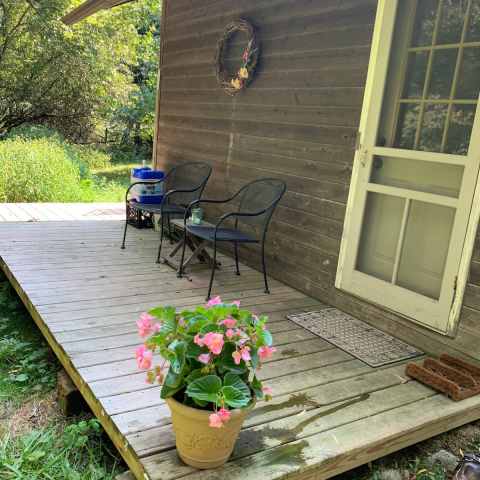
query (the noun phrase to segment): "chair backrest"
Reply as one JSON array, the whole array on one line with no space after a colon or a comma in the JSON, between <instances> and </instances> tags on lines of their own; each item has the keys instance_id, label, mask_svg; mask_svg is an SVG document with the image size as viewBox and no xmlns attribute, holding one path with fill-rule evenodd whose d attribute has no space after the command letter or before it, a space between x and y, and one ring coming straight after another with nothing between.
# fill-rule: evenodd
<instances>
[{"instance_id":1,"label":"chair backrest","mask_svg":"<svg viewBox=\"0 0 480 480\"><path fill-rule=\"evenodd\" d=\"M191 190L191 192L182 192L176 193L171 196L169 201L178 205L187 205L193 201L198 200L201 196L212 171L212 167L206 163L202 162L188 162L174 167L168 172L165 182L165 191L176 190Z\"/></svg>"},{"instance_id":2,"label":"chair backrest","mask_svg":"<svg viewBox=\"0 0 480 480\"><path fill-rule=\"evenodd\" d=\"M277 205L286 191L286 183L278 179L272 178L263 178L251 182L240 189L238 194L239 202L238 212L250 213L265 212L260 215L249 217L238 217L238 223L249 225L254 229L263 228L263 232L256 233L265 233L271 218Z\"/></svg>"}]
</instances>

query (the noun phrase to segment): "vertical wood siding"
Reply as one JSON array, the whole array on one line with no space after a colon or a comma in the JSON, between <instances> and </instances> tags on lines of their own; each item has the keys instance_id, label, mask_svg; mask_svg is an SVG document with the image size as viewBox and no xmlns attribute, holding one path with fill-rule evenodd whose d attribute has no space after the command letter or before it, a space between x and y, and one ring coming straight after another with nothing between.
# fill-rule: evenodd
<instances>
[{"instance_id":1,"label":"vertical wood siding","mask_svg":"<svg viewBox=\"0 0 480 480\"><path fill-rule=\"evenodd\" d=\"M288 191L273 220L269 236L268 262L270 274L297 288L372 323L433 353L447 349L464 356L480 359L480 243L472 265L471 282L467 289L460 330L455 340L432 333L396 315L335 289L334 281L354 153L355 138L361 109L377 1L372 0L165 0L164 29L156 155L157 166L166 169L179 162L196 160L209 162L215 169L205 196L220 198L234 191L245 182L261 177L272 176L284 179L288 185ZM248 89L232 99L217 86L213 63L218 38L228 21L244 16L257 26L262 44L261 62L254 81ZM242 249L243 260L259 266L251 250ZM232 57L240 58L242 43L233 41Z\"/></svg>"}]
</instances>

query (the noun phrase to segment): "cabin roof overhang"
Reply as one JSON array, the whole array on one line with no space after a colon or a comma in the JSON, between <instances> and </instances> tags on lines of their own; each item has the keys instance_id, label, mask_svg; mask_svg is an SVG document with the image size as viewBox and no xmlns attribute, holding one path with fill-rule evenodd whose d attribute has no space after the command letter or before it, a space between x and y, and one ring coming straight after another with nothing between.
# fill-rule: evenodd
<instances>
[{"instance_id":1,"label":"cabin roof overhang","mask_svg":"<svg viewBox=\"0 0 480 480\"><path fill-rule=\"evenodd\" d=\"M101 10L112 8L118 6L119 6L136 0L87 0L72 11L62 18L63 23L67 25L72 25L88 17Z\"/></svg>"}]
</instances>

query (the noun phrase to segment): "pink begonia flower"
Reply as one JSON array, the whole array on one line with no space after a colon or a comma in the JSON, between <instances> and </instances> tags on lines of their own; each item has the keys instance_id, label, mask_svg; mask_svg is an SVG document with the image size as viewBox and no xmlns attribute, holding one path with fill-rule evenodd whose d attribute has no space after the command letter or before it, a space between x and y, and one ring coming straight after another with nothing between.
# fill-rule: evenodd
<instances>
[{"instance_id":1,"label":"pink begonia flower","mask_svg":"<svg viewBox=\"0 0 480 480\"><path fill-rule=\"evenodd\" d=\"M146 312L142 312L139 319L136 323L139 330L139 335L143 338L149 335L153 332L153 326L152 321L156 319L155 318Z\"/></svg>"},{"instance_id":2,"label":"pink begonia flower","mask_svg":"<svg viewBox=\"0 0 480 480\"><path fill-rule=\"evenodd\" d=\"M224 339L223 334L211 332L209 332L203 337L203 342L214 355L218 355L221 353L224 343Z\"/></svg>"},{"instance_id":3,"label":"pink begonia flower","mask_svg":"<svg viewBox=\"0 0 480 480\"><path fill-rule=\"evenodd\" d=\"M149 350L144 346L146 345L140 345L136 350L136 357L138 368L146 370L150 369L152 365L152 362L153 352Z\"/></svg>"},{"instance_id":4,"label":"pink begonia flower","mask_svg":"<svg viewBox=\"0 0 480 480\"><path fill-rule=\"evenodd\" d=\"M264 386L262 389L263 394L267 396L271 396L273 392L272 388L268 386Z\"/></svg>"},{"instance_id":5,"label":"pink begonia flower","mask_svg":"<svg viewBox=\"0 0 480 480\"><path fill-rule=\"evenodd\" d=\"M228 329L225 334L228 339L231 339L234 335L235 337L235 331L232 329Z\"/></svg>"},{"instance_id":6,"label":"pink begonia flower","mask_svg":"<svg viewBox=\"0 0 480 480\"><path fill-rule=\"evenodd\" d=\"M251 348L247 346L245 347L244 347L240 350L241 358L246 362L250 360L251 360L250 349Z\"/></svg>"},{"instance_id":7,"label":"pink begonia flower","mask_svg":"<svg viewBox=\"0 0 480 480\"><path fill-rule=\"evenodd\" d=\"M206 305L207 308L210 307L217 305L222 304L222 300L221 300L220 296L216 296L208 301Z\"/></svg>"},{"instance_id":8,"label":"pink begonia flower","mask_svg":"<svg viewBox=\"0 0 480 480\"><path fill-rule=\"evenodd\" d=\"M194 343L199 346L202 347L204 346L204 340L201 338L200 334L196 334L194 338Z\"/></svg>"},{"instance_id":9,"label":"pink begonia flower","mask_svg":"<svg viewBox=\"0 0 480 480\"><path fill-rule=\"evenodd\" d=\"M240 305L240 300L236 300L232 302L232 305L234 305L238 307L239 309Z\"/></svg>"},{"instance_id":10,"label":"pink begonia flower","mask_svg":"<svg viewBox=\"0 0 480 480\"><path fill-rule=\"evenodd\" d=\"M200 354L197 358L198 361L204 364L208 364L209 363L211 358L210 355L211 354L206 353L204 354Z\"/></svg>"},{"instance_id":11,"label":"pink begonia flower","mask_svg":"<svg viewBox=\"0 0 480 480\"><path fill-rule=\"evenodd\" d=\"M216 413L214 413L209 415L209 426L213 428L221 428L223 427L223 423L221 417Z\"/></svg>"},{"instance_id":12,"label":"pink begonia flower","mask_svg":"<svg viewBox=\"0 0 480 480\"><path fill-rule=\"evenodd\" d=\"M240 352L236 351L232 353L232 356L236 365L239 365L242 359L242 356Z\"/></svg>"},{"instance_id":13,"label":"pink begonia flower","mask_svg":"<svg viewBox=\"0 0 480 480\"><path fill-rule=\"evenodd\" d=\"M217 414L221 419L223 423L225 423L229 421L231 416L231 412L228 410L222 407L217 413Z\"/></svg>"},{"instance_id":14,"label":"pink begonia flower","mask_svg":"<svg viewBox=\"0 0 480 480\"><path fill-rule=\"evenodd\" d=\"M229 317L225 319L220 323L222 324L226 327L230 329L236 326L237 321L234 319L230 317Z\"/></svg>"},{"instance_id":15,"label":"pink begonia flower","mask_svg":"<svg viewBox=\"0 0 480 480\"><path fill-rule=\"evenodd\" d=\"M270 358L275 351L276 353L276 349L275 347L263 346L258 349L258 354L260 359L263 360Z\"/></svg>"}]
</instances>

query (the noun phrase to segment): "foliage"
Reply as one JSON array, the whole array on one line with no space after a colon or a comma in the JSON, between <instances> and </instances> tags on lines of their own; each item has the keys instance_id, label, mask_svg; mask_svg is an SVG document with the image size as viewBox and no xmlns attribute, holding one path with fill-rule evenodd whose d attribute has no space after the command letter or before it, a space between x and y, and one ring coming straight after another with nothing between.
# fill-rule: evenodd
<instances>
[{"instance_id":1,"label":"foliage","mask_svg":"<svg viewBox=\"0 0 480 480\"><path fill-rule=\"evenodd\" d=\"M270 389L264 386L255 374L262 361L270 357L275 350L272 346L272 337L269 331L265 328L267 317L257 317L247 310L239 309L239 302L225 304L218 296L208 302L206 306L201 306L192 311L184 311L177 313L173 307L159 307L142 314L137 323L140 336L147 339L137 350L136 355L139 368L148 370L147 379L150 383L162 383L161 397L166 398L174 396L178 400L190 406L215 411L210 416L210 426L219 428L230 416L229 409L242 408L251 403L253 398L270 398ZM158 351L163 359L162 366L153 367L153 353ZM165 362L170 362L166 373Z\"/></svg>"},{"instance_id":2,"label":"foliage","mask_svg":"<svg viewBox=\"0 0 480 480\"><path fill-rule=\"evenodd\" d=\"M42 479L59 480L113 480L118 473L117 468L117 460L107 447L108 445L102 435L103 431L97 420L92 419L79 421L68 426L64 429L60 426L34 430L19 438L11 438L7 436L0 444L0 478L7 480L38 480Z\"/></svg>"},{"instance_id":3,"label":"foliage","mask_svg":"<svg viewBox=\"0 0 480 480\"><path fill-rule=\"evenodd\" d=\"M77 201L81 195L79 166L74 163L65 148L55 140L41 139L29 141L19 138L0 142L0 197L0 202L42 202L53 201L62 202Z\"/></svg>"},{"instance_id":4,"label":"foliage","mask_svg":"<svg viewBox=\"0 0 480 480\"><path fill-rule=\"evenodd\" d=\"M0 280L0 309L1 313L0 322L0 401L20 399L31 394L50 390L54 385L56 380L57 364L42 336L35 327L31 318L8 283L2 276Z\"/></svg>"},{"instance_id":5,"label":"foliage","mask_svg":"<svg viewBox=\"0 0 480 480\"><path fill-rule=\"evenodd\" d=\"M0 5L0 123L0 135L26 122L47 124L56 128L71 139L87 138L94 128L102 125L130 96L138 88L133 82L132 66L140 65L139 55L143 53L142 44L150 41L146 35L140 35L139 28L145 21L145 11L157 14L158 8L153 0L138 2L108 11L100 12L72 27L65 26L61 21L63 15L79 4L82 0L52 0L41 2L26 0L1 0Z\"/></svg>"},{"instance_id":6,"label":"foliage","mask_svg":"<svg viewBox=\"0 0 480 480\"><path fill-rule=\"evenodd\" d=\"M133 86L126 98L114 108L108 124L113 130L120 130L122 134L122 145L134 143L136 155L140 153L140 145L152 145L154 130L155 109L160 41L159 2L155 0L145 0L135 7L140 10L136 13L138 20L136 26L139 37L136 49L136 63L128 65L133 77ZM148 156L152 152L147 152Z\"/></svg>"},{"instance_id":7,"label":"foliage","mask_svg":"<svg viewBox=\"0 0 480 480\"><path fill-rule=\"evenodd\" d=\"M15 185L15 201L31 201L32 196L28 190L33 179L28 182L26 173L30 170L32 163L32 157L43 165L50 162L50 157L44 158L45 152L58 158L64 157L62 163L73 166L78 173L75 180L74 195L67 195L67 190L73 185L57 175L56 180L58 188L52 189L50 185L43 185L48 192L48 196L42 196L41 201L53 201L112 202L124 200L125 190L130 180L130 170L138 164L130 163L118 163L132 158L133 154L131 148L129 156L125 148L123 157L112 159L112 153L89 146L73 144L63 138L61 134L54 130L40 125L23 125L12 130L0 144L0 152L9 150L11 145L21 145L20 152L28 149L30 156L23 156L13 150L8 156L15 155L14 170L8 174L4 171L5 179L1 181L2 175L0 171L0 199L4 198L9 200L13 198L13 192L9 192L8 185ZM45 175L35 176L35 182L45 184ZM48 148L39 150L37 142L48 144ZM17 176L17 182L11 183L11 176ZM19 182L18 171L25 181ZM48 180L54 180L49 175Z\"/></svg>"}]
</instances>

